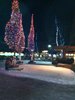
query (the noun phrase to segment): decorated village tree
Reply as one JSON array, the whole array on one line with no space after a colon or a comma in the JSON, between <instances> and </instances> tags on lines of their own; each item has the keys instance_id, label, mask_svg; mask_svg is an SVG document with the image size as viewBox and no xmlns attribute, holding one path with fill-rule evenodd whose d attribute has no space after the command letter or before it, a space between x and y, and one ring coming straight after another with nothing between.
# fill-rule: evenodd
<instances>
[{"instance_id":1,"label":"decorated village tree","mask_svg":"<svg viewBox=\"0 0 75 100\"><path fill-rule=\"evenodd\" d=\"M57 48L59 46L64 46L65 42L61 31L60 32L60 28L56 17L55 16L55 20L56 30L56 44ZM61 52L62 58L64 56L63 51L62 49Z\"/></svg>"},{"instance_id":2,"label":"decorated village tree","mask_svg":"<svg viewBox=\"0 0 75 100\"><path fill-rule=\"evenodd\" d=\"M19 54L19 60L21 60L21 55L20 55L22 51L23 53L25 46L25 36L23 30L22 21L22 17L21 15L20 22L20 31L19 29L20 35L20 40L16 48L16 50Z\"/></svg>"},{"instance_id":3,"label":"decorated village tree","mask_svg":"<svg viewBox=\"0 0 75 100\"><path fill-rule=\"evenodd\" d=\"M12 12L11 17L7 24L6 23L5 32L5 38L4 39L6 43L9 47L11 49L15 52L20 52L18 53L23 52L25 45L25 38L23 30L22 21L22 14L20 13L19 4L18 0L13 0L12 5Z\"/></svg>"},{"instance_id":4,"label":"decorated village tree","mask_svg":"<svg viewBox=\"0 0 75 100\"><path fill-rule=\"evenodd\" d=\"M34 29L34 23L33 19L33 15L32 13L31 22L30 31L28 37L28 49L31 53L31 61L33 61L33 54L35 46L34 37L34 32L35 34Z\"/></svg>"},{"instance_id":5,"label":"decorated village tree","mask_svg":"<svg viewBox=\"0 0 75 100\"><path fill-rule=\"evenodd\" d=\"M64 42L65 44L64 39L62 33L60 30L60 28L57 21L57 18L55 16L55 20L56 30L56 45L59 46L64 46Z\"/></svg>"}]
</instances>

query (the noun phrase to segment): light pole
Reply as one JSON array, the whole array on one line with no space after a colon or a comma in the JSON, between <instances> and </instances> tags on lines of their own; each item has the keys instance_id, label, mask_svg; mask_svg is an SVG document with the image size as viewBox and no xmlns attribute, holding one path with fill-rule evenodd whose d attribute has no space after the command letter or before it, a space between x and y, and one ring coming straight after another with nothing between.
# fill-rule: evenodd
<instances>
[{"instance_id":1,"label":"light pole","mask_svg":"<svg viewBox=\"0 0 75 100\"><path fill-rule=\"evenodd\" d=\"M53 61L53 56L52 49L52 45L48 44L48 52L51 53L51 61Z\"/></svg>"},{"instance_id":2,"label":"light pole","mask_svg":"<svg viewBox=\"0 0 75 100\"><path fill-rule=\"evenodd\" d=\"M52 47L49 43L48 45L48 51L49 53Z\"/></svg>"},{"instance_id":3,"label":"light pole","mask_svg":"<svg viewBox=\"0 0 75 100\"><path fill-rule=\"evenodd\" d=\"M48 47L49 48L53 47L49 44Z\"/></svg>"}]
</instances>

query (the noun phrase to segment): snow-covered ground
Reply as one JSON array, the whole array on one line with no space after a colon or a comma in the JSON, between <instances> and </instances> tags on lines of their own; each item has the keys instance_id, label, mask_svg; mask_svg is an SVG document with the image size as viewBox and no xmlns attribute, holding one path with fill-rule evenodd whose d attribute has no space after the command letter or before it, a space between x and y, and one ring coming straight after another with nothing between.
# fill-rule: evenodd
<instances>
[{"instance_id":1,"label":"snow-covered ground","mask_svg":"<svg viewBox=\"0 0 75 100\"><path fill-rule=\"evenodd\" d=\"M52 62L48 61L37 60L33 61L37 64L41 64L48 65L52 64ZM29 60L24 60L23 62L24 64L28 64Z\"/></svg>"},{"instance_id":2,"label":"snow-covered ground","mask_svg":"<svg viewBox=\"0 0 75 100\"><path fill-rule=\"evenodd\" d=\"M75 74L72 70L60 67L56 67L52 65L43 65L29 64L25 64L27 63L20 65L21 66L19 67L24 69L20 71L16 70L12 70L6 71L4 69L0 71L0 72L10 75L18 77L25 77L37 79L49 82L52 82L60 84L66 84L75 85ZM45 64L47 63L45 62L44 62Z\"/></svg>"}]
</instances>

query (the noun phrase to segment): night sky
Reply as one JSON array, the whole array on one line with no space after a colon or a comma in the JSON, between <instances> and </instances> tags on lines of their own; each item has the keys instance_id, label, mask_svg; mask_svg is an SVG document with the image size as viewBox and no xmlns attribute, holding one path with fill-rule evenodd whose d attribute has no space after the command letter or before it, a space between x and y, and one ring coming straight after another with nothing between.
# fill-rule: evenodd
<instances>
[{"instance_id":1,"label":"night sky","mask_svg":"<svg viewBox=\"0 0 75 100\"><path fill-rule=\"evenodd\" d=\"M25 36L26 38L27 39L29 32L30 27L31 15L33 12L34 16L34 20L35 34L37 34L37 38L38 42L37 40L38 48L40 50L47 49L47 45L49 44L53 45L57 44L54 42L56 41L55 38L56 34L55 36L56 31L55 20L55 16L57 17L58 25L60 26L60 30L63 36L65 41L65 45L75 45L75 0L19 0L20 11L21 11L23 18L23 25ZM5 47L5 45L4 40L5 28L6 23L9 21L11 13L11 1L13 0L0 0L0 35L1 33L0 38L1 41L0 46L3 47L3 43ZM27 40L26 40L26 44L27 44Z\"/></svg>"}]
</instances>

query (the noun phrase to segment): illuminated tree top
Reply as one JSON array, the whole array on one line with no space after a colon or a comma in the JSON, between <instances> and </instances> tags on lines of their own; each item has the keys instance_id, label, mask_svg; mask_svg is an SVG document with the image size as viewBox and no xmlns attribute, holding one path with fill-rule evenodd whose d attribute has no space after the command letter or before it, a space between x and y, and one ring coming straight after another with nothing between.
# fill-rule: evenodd
<instances>
[{"instance_id":1,"label":"illuminated tree top","mask_svg":"<svg viewBox=\"0 0 75 100\"><path fill-rule=\"evenodd\" d=\"M13 0L12 5L12 11L20 10L19 9L19 4L18 0Z\"/></svg>"}]
</instances>

